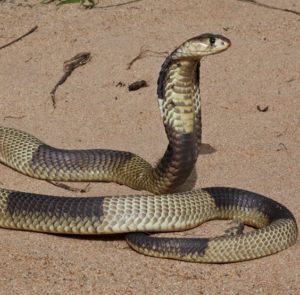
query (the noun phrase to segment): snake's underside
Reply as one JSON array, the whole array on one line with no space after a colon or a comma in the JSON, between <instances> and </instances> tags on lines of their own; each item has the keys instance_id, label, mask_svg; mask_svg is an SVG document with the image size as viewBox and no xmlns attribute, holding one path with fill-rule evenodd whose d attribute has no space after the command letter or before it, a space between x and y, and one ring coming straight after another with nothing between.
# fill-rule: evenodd
<instances>
[{"instance_id":1,"label":"snake's underside","mask_svg":"<svg viewBox=\"0 0 300 295\"><path fill-rule=\"evenodd\" d=\"M65 181L112 181L129 186L135 189L148 191L156 195L142 195L99 197L60 197L43 195L0 189L0 227L51 233L76 234L99 234L130 233L125 237L133 249L148 255L190 261L220 263L247 260L272 254L284 249L295 243L297 236L297 227L295 219L291 212L282 205L266 197L240 189L217 187L178 193L171 193L184 182L191 172L197 159L199 147L201 143L201 114L199 88L199 61L203 56L225 51L230 45L230 41L221 35L203 34L185 42L169 55L163 65L158 80L158 95L160 108L169 144L161 160L153 167L141 157L129 152L106 150L65 150L52 147L24 132L12 128L0 127L0 161L20 172L35 178ZM233 219L258 229L245 233L239 232L207 239L193 238L179 239L151 237L140 232L157 232L180 231L192 228L212 219Z\"/></svg>"}]
</instances>

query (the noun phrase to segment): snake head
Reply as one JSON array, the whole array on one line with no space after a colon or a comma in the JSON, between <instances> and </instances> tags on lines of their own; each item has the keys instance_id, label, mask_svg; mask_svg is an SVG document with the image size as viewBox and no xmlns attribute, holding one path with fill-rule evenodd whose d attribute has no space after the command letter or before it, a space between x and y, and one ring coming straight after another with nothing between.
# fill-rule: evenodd
<instances>
[{"instance_id":1,"label":"snake head","mask_svg":"<svg viewBox=\"0 0 300 295\"><path fill-rule=\"evenodd\" d=\"M200 59L204 56L209 55L220 53L230 47L231 41L224 36L210 33L206 33L192 38L185 42L175 50L172 56L173 59L186 59L184 58Z\"/></svg>"}]
</instances>

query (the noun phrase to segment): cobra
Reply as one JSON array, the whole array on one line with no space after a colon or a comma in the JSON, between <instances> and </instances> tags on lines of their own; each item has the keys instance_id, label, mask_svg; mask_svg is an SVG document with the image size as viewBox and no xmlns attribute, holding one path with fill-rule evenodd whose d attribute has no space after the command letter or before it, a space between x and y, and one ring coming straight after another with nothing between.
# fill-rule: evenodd
<instances>
[{"instance_id":1,"label":"cobra","mask_svg":"<svg viewBox=\"0 0 300 295\"><path fill-rule=\"evenodd\" d=\"M161 160L153 167L141 157L129 152L97 149L93 150L65 150L52 147L25 132L5 127L0 128L0 161L20 172L35 178L64 181L107 181L120 183L135 189L149 191L155 195L139 195L96 197L63 197L36 194L0 189L0 226L6 228L51 233L74 234L104 234L127 233L126 240L132 248L147 255L197 262L221 263L248 260L272 254L291 246L297 240L297 226L294 216L287 208L271 199L255 193L233 188L207 188L174 194L175 189L187 179L195 165L201 140L201 111L199 89L199 71L201 58L225 51L231 44L228 39L220 35L204 34L185 41L168 56L163 64L159 75L157 91L160 109L169 144ZM233 219L257 228L253 231L209 238L164 238L149 236L142 232L157 232L180 231L195 227L208 220L213 219Z\"/></svg>"}]
</instances>

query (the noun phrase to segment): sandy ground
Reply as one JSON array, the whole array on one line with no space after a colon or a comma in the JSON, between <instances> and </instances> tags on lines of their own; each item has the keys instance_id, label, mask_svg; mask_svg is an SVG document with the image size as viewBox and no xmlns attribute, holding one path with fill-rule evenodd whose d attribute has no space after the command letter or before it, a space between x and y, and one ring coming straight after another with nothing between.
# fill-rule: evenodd
<instances>
[{"instance_id":1,"label":"sandy ground","mask_svg":"<svg viewBox=\"0 0 300 295\"><path fill-rule=\"evenodd\" d=\"M300 166L300 15L291 12L267 8L236 0L186 1L161 1L147 0L121 6L83 10L76 5L66 5L58 9L54 4L29 6L40 1L0 1L0 46L21 35L36 25L38 30L17 43L0 51L0 124L24 130L54 146L68 148L110 148L134 152L154 163L162 156L167 143L156 102L156 81L164 56L151 56L138 60L129 71L126 64L139 53L141 47L156 51L170 51L184 40L204 32L218 32L230 38L233 45L226 53L203 60L201 70L201 88L203 104L203 136L207 149L199 158L193 175L188 181L187 187L221 186L234 186L266 194L290 207L300 224L299 192ZM84 239L0 229L0 294L278 294L300 294L300 242L287 250L259 260L223 265L196 264L146 257L136 253L128 247L122 237L109 239L100 238ZM29 178L1 165L1 186L31 192L64 195L74 194L45 182ZM81 51L91 51L92 59L88 64L75 70L70 78L57 90L57 109L53 110L49 92L62 75L62 63ZM114 184L92 183L88 195L132 194L131 189ZM193 235L212 236L228 227L228 223L212 222L188 233ZM267 4L300 12L300 2L295 0L260 0ZM116 87L118 81L127 84L144 78L150 86L135 92L128 92L127 87ZM122 1L100 1L100 6L114 5ZM257 110L258 105L269 110L263 113ZM71 184L82 188L86 184Z\"/></svg>"}]
</instances>

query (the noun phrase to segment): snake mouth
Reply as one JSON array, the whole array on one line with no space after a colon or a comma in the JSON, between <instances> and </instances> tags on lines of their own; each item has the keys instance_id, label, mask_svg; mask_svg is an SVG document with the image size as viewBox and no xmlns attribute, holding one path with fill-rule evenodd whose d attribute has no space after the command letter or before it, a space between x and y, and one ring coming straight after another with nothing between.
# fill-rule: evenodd
<instances>
[{"instance_id":1,"label":"snake mouth","mask_svg":"<svg viewBox=\"0 0 300 295\"><path fill-rule=\"evenodd\" d=\"M174 58L175 59L181 59L179 58L186 59L196 59L194 60L200 59L205 56L210 55L217 54L222 52L229 48L231 45L228 46L223 48L219 48L218 50L213 52L208 50L206 51L198 52L200 51L189 51L189 54L191 55L185 55L185 56L183 55L187 53L183 51L177 51L177 53L182 54L182 57Z\"/></svg>"}]
</instances>

